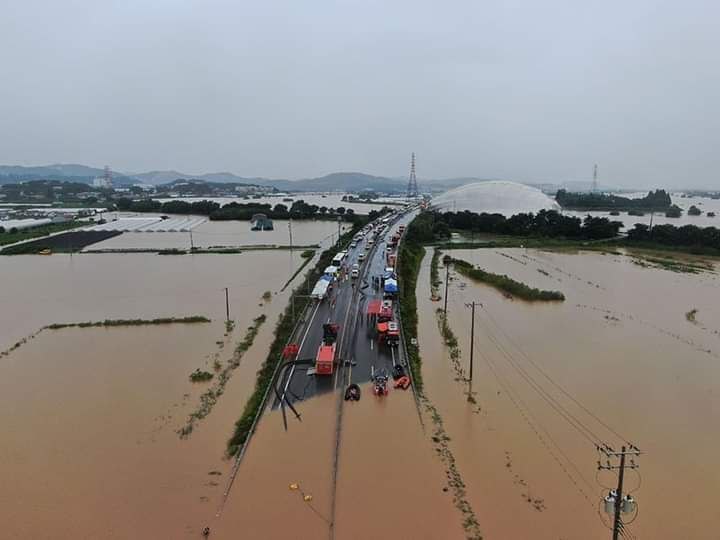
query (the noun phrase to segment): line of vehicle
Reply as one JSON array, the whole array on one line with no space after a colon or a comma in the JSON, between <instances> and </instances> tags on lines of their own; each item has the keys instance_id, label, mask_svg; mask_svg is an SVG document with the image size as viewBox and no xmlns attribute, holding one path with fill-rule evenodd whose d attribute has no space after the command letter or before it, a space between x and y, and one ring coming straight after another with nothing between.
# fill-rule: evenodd
<instances>
[{"instance_id":1,"label":"line of vehicle","mask_svg":"<svg viewBox=\"0 0 720 540\"><path fill-rule=\"evenodd\" d=\"M342 430L342 421L344 406L344 396L339 396L336 415L335 446L333 460L333 469L331 495L331 505L329 529L329 536L330 540L334 540L335 536L335 524L337 489L337 483L339 471L339 464ZM358 284L362 280L373 265L372 263L376 254L380 241L374 243L368 252L367 262L363 267L361 273L358 278ZM348 308L348 315L351 306L360 307L355 298L360 294L359 286L354 289ZM354 311L353 328L353 333L357 331L358 309ZM391 223L383 237L389 234L390 228L393 225L400 219L398 218ZM343 331L342 342L344 344L345 331ZM338 372L342 371L344 375L344 372L342 365ZM349 372L351 374L352 363Z\"/></svg>"}]
</instances>

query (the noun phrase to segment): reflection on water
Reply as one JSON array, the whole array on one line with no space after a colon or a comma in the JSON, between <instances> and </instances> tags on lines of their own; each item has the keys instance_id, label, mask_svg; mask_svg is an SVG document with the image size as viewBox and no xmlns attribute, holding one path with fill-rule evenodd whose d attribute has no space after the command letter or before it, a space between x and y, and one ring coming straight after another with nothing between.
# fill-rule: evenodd
<instances>
[{"instance_id":1,"label":"reflection on water","mask_svg":"<svg viewBox=\"0 0 720 540\"><path fill-rule=\"evenodd\" d=\"M603 440L617 447L623 442L567 398L533 366L533 362L615 430L647 452L640 458L642 487L636 494L642 509L631 531L644 538L708 538L719 525L713 500L720 478L708 465L720 448L711 426L717 425L720 408L714 383L720 374L718 279L716 273L684 274L638 266L630 257L589 253L572 255L513 249L497 250L453 251L453 255L540 288L561 290L568 297L564 303L532 304L508 299L495 290L454 276L450 287L449 318L463 351L461 361L467 370L470 315L464 304L472 299L483 303L476 317L474 388L480 410L471 409L461 393L464 383L456 381L446 353L432 336L438 336L429 287L429 255L425 258L419 280L420 338L426 391L440 409L481 527L489 538L601 538L608 534L597 515L597 503L604 487L616 481L608 472L596 476L597 454L592 444L531 387L523 372ZM637 488L639 477L628 472L627 489ZM697 308L697 323L686 320L685 312ZM694 494L693 498L668 496L669 485L677 493Z\"/></svg>"}]
</instances>

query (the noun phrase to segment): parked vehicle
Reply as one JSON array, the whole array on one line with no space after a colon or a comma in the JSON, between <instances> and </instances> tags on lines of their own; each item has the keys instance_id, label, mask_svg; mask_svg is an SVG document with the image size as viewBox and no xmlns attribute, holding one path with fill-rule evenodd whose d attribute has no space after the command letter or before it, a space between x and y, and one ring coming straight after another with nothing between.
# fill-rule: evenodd
<instances>
[{"instance_id":1,"label":"parked vehicle","mask_svg":"<svg viewBox=\"0 0 720 540\"><path fill-rule=\"evenodd\" d=\"M388 380L388 376L384 369L377 372L375 372L373 367L372 373L373 393L378 396L383 396L388 394L388 389L387 384Z\"/></svg>"},{"instance_id":2,"label":"parked vehicle","mask_svg":"<svg viewBox=\"0 0 720 540\"><path fill-rule=\"evenodd\" d=\"M315 373L318 375L331 375L333 371L336 349L336 343L339 325L332 323L327 323L323 325L323 339L317 353L315 365Z\"/></svg>"}]
</instances>

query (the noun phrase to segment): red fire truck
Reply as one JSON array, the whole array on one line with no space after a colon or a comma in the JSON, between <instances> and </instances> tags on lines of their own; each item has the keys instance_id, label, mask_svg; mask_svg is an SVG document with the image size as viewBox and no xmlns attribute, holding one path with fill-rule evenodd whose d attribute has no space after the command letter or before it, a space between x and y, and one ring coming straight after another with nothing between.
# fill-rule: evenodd
<instances>
[{"instance_id":1,"label":"red fire truck","mask_svg":"<svg viewBox=\"0 0 720 540\"><path fill-rule=\"evenodd\" d=\"M399 345L400 337L399 324L395 321L388 321L386 322L382 322L377 324L378 337L379 341L391 347L395 347Z\"/></svg>"},{"instance_id":2,"label":"red fire truck","mask_svg":"<svg viewBox=\"0 0 720 540\"><path fill-rule=\"evenodd\" d=\"M317 353L315 367L315 373L318 375L331 375L333 372L336 350L336 344L339 325L334 323L327 323L323 325L323 339Z\"/></svg>"}]
</instances>

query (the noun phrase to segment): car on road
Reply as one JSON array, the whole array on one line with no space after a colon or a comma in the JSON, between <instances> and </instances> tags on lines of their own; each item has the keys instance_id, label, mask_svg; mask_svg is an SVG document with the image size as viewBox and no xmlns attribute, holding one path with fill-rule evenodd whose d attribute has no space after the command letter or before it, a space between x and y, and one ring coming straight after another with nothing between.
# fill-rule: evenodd
<instances>
[{"instance_id":1,"label":"car on road","mask_svg":"<svg viewBox=\"0 0 720 540\"><path fill-rule=\"evenodd\" d=\"M357 242L353 242L350 244L350 248L353 249L357 247Z\"/></svg>"},{"instance_id":2,"label":"car on road","mask_svg":"<svg viewBox=\"0 0 720 540\"><path fill-rule=\"evenodd\" d=\"M357 263L355 264L354 264L351 270L351 278L354 279L358 278L359 276L359 267Z\"/></svg>"},{"instance_id":3,"label":"car on road","mask_svg":"<svg viewBox=\"0 0 720 540\"><path fill-rule=\"evenodd\" d=\"M358 260L362 262L365 258L365 254L361 252L358 256Z\"/></svg>"}]
</instances>

